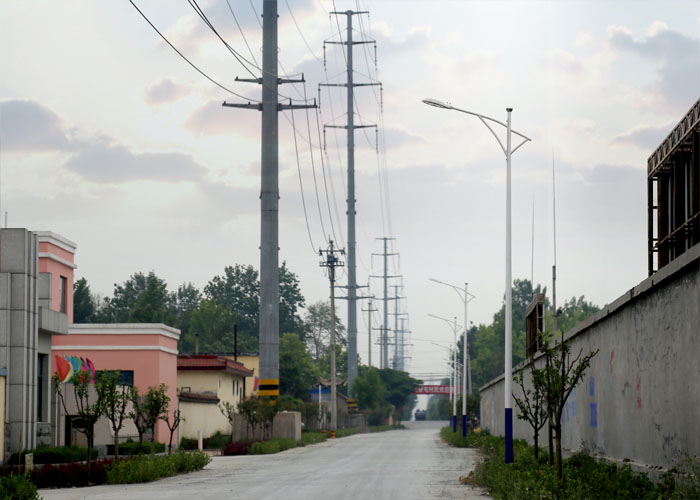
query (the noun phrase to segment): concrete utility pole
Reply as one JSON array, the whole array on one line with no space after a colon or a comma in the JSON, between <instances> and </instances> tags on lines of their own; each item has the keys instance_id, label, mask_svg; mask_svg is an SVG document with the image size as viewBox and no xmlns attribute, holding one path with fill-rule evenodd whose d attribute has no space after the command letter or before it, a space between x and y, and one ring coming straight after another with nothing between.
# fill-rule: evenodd
<instances>
[{"instance_id":1,"label":"concrete utility pole","mask_svg":"<svg viewBox=\"0 0 700 500\"><path fill-rule=\"evenodd\" d=\"M368 308L361 311L368 313L368 366L371 367L372 365L372 313L379 310L373 307L371 298L368 303Z\"/></svg>"},{"instance_id":2,"label":"concrete utility pole","mask_svg":"<svg viewBox=\"0 0 700 500\"><path fill-rule=\"evenodd\" d=\"M262 110L261 153L261 224L260 271L259 347L260 353L259 378L259 395L277 397L279 393L279 234L278 228L279 208L278 142L278 111L286 109L316 108L316 104L308 105L278 104L278 85L282 83L300 83L305 80L279 79L278 74L278 23L277 0L263 0L263 65L261 78L235 80L262 85L262 100L258 103L237 104L224 102L223 106Z\"/></svg>"},{"instance_id":3,"label":"concrete utility pole","mask_svg":"<svg viewBox=\"0 0 700 500\"><path fill-rule=\"evenodd\" d=\"M335 310L335 267L342 267L344 264L339 259L336 253L344 254L344 251L335 249L333 241L331 239L328 250L319 250L319 255L326 254L326 260L320 262L320 266L328 268L329 274L330 290L331 325L330 354L331 390L331 430L337 430L337 390L336 371Z\"/></svg>"},{"instance_id":4,"label":"concrete utility pole","mask_svg":"<svg viewBox=\"0 0 700 500\"><path fill-rule=\"evenodd\" d=\"M353 41L352 20L353 15L369 14L369 11L353 11L349 10L344 12L331 12L330 14L347 16L347 30L346 41L324 41L324 50L326 43L333 44L346 45L347 79L347 84L320 84L320 86L347 86L347 126L327 125L323 126L330 128L347 128L347 219L347 268L348 280L347 289L348 311L348 387L352 387L352 383L357 373L357 304L356 251L355 218L356 214L354 152L354 130L359 128L376 127L376 125L354 125L354 87L380 85L379 83L354 83L353 62L353 45L375 43L374 41Z\"/></svg>"},{"instance_id":5,"label":"concrete utility pole","mask_svg":"<svg viewBox=\"0 0 700 500\"><path fill-rule=\"evenodd\" d=\"M406 297L400 297L398 294L398 290L404 286L402 285L393 285L392 288L394 288L394 314L394 353L392 365L392 369L398 369L399 361L399 333L398 321L400 313L399 312L399 300Z\"/></svg>"}]
</instances>

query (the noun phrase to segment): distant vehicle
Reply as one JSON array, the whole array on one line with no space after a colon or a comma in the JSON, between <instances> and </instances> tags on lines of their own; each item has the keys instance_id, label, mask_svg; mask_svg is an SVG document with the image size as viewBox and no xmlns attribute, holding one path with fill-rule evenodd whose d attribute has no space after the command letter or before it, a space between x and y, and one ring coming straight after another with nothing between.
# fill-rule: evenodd
<instances>
[{"instance_id":1,"label":"distant vehicle","mask_svg":"<svg viewBox=\"0 0 700 500\"><path fill-rule=\"evenodd\" d=\"M417 421L422 420L426 420L426 411L424 410L420 410L420 409L415 411L415 420Z\"/></svg>"}]
</instances>

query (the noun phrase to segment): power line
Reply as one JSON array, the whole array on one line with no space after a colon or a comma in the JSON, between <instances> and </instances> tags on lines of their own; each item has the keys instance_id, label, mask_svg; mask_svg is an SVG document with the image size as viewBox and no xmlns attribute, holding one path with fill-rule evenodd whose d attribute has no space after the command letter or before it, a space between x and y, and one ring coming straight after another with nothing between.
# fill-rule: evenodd
<instances>
[{"instance_id":1,"label":"power line","mask_svg":"<svg viewBox=\"0 0 700 500\"><path fill-rule=\"evenodd\" d=\"M294 141L296 156L299 181L302 199L303 210L306 223L307 232L312 249L312 252L316 253L316 247L313 242L311 234L308 216L306 206L300 166L298 148L296 133L296 129L293 127L295 131L294 136ZM292 119L292 123L294 123L294 113L292 109L291 113Z\"/></svg>"},{"instance_id":2,"label":"power line","mask_svg":"<svg viewBox=\"0 0 700 500\"><path fill-rule=\"evenodd\" d=\"M303 33L298 24L290 6L288 0L285 0L285 4L286 4L290 14L297 29L297 30L301 37L305 45L314 58L320 63L323 64L323 63L313 51L309 45L306 39L303 34Z\"/></svg>"},{"instance_id":3,"label":"power line","mask_svg":"<svg viewBox=\"0 0 700 500\"><path fill-rule=\"evenodd\" d=\"M231 94L251 102L260 103L261 101L254 99L252 99L231 90L213 79L197 66L193 63L180 51L164 36L134 2L133 0L129 0L132 5L146 21L158 34L173 50L193 68L212 83L225 91Z\"/></svg>"},{"instance_id":4,"label":"power line","mask_svg":"<svg viewBox=\"0 0 700 500\"><path fill-rule=\"evenodd\" d=\"M232 8L229 0L226 0L228 6L232 16L235 22L247 48L255 64L255 66L259 68L257 61L253 52L248 42L244 32L241 27L235 14Z\"/></svg>"}]
</instances>

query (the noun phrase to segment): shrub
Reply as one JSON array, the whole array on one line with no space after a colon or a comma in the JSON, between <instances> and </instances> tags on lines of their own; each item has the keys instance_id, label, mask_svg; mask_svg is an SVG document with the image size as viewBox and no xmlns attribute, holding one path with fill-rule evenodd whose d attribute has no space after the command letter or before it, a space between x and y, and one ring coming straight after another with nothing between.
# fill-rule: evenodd
<instances>
[{"instance_id":1,"label":"shrub","mask_svg":"<svg viewBox=\"0 0 700 500\"><path fill-rule=\"evenodd\" d=\"M231 441L231 435L225 435L218 431L216 433L208 438L203 440L203 445L205 449L220 449L224 447L228 443ZM195 447L196 449L196 442Z\"/></svg>"},{"instance_id":2,"label":"shrub","mask_svg":"<svg viewBox=\"0 0 700 500\"><path fill-rule=\"evenodd\" d=\"M129 456L145 454L150 454L151 450L150 442L143 442L140 447L138 442L130 441L124 443L120 443L119 448L120 456ZM165 444L158 442L154 442L154 449L155 453L163 453L165 450Z\"/></svg>"},{"instance_id":3,"label":"shrub","mask_svg":"<svg viewBox=\"0 0 700 500\"><path fill-rule=\"evenodd\" d=\"M336 438L340 438L345 437L356 434L358 429L354 428L342 428L336 430Z\"/></svg>"},{"instance_id":4,"label":"shrub","mask_svg":"<svg viewBox=\"0 0 700 500\"><path fill-rule=\"evenodd\" d=\"M88 467L87 462L73 462L62 464L46 464L41 467L37 467L31 472L30 477L33 483L39 488L49 488L80 487L88 485ZM105 468L112 464L113 459L93 460L90 465L90 484L102 484L106 482L106 473Z\"/></svg>"},{"instance_id":5,"label":"shrub","mask_svg":"<svg viewBox=\"0 0 700 500\"><path fill-rule=\"evenodd\" d=\"M32 483L27 474L20 475L12 475L0 477L0 500L40 500L37 491L36 485Z\"/></svg>"},{"instance_id":6,"label":"shrub","mask_svg":"<svg viewBox=\"0 0 700 500\"><path fill-rule=\"evenodd\" d=\"M249 454L253 455L277 453L298 446L297 442L291 439L285 438L276 438L266 441L262 441L253 443L249 450Z\"/></svg>"},{"instance_id":7,"label":"shrub","mask_svg":"<svg viewBox=\"0 0 700 500\"><path fill-rule=\"evenodd\" d=\"M190 438L185 437L181 438L180 446L179 448L183 450L196 450L198 447L198 440L193 438Z\"/></svg>"},{"instance_id":8,"label":"shrub","mask_svg":"<svg viewBox=\"0 0 700 500\"><path fill-rule=\"evenodd\" d=\"M247 455L253 443L248 441L242 441L238 442L230 442L225 445L222 450L222 454L226 456L243 455Z\"/></svg>"},{"instance_id":9,"label":"shrub","mask_svg":"<svg viewBox=\"0 0 700 500\"><path fill-rule=\"evenodd\" d=\"M188 453L180 452L165 456L142 456L136 459L121 461L113 464L107 471L107 483L112 484L126 484L148 482L180 473L200 470L209 463L210 459L205 453L197 451Z\"/></svg>"},{"instance_id":10,"label":"shrub","mask_svg":"<svg viewBox=\"0 0 700 500\"><path fill-rule=\"evenodd\" d=\"M7 462L9 464L19 464L24 465L24 456L29 453L34 454L33 459L35 464L59 463L63 463L87 461L88 455L88 449L76 446L61 446L59 447L41 447L31 450L24 450L19 457L17 453L12 454L10 458ZM96 449L92 449L92 459L96 458L98 454Z\"/></svg>"},{"instance_id":11,"label":"shrub","mask_svg":"<svg viewBox=\"0 0 700 500\"><path fill-rule=\"evenodd\" d=\"M369 432L381 432L400 429L405 429L405 426L402 424L399 424L395 425L382 425L370 426L369 428Z\"/></svg>"},{"instance_id":12,"label":"shrub","mask_svg":"<svg viewBox=\"0 0 700 500\"><path fill-rule=\"evenodd\" d=\"M303 432L302 434L301 445L304 446L318 443L326 441L326 436L320 432Z\"/></svg>"}]
</instances>

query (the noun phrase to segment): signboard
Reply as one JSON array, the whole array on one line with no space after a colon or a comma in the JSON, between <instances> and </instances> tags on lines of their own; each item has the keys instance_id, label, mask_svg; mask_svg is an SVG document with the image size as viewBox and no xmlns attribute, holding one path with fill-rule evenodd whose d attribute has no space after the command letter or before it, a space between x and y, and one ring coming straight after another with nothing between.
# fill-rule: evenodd
<instances>
[{"instance_id":1,"label":"signboard","mask_svg":"<svg viewBox=\"0 0 700 500\"><path fill-rule=\"evenodd\" d=\"M422 385L415 390L414 394L439 395L450 395L452 386L446 385Z\"/></svg>"}]
</instances>

